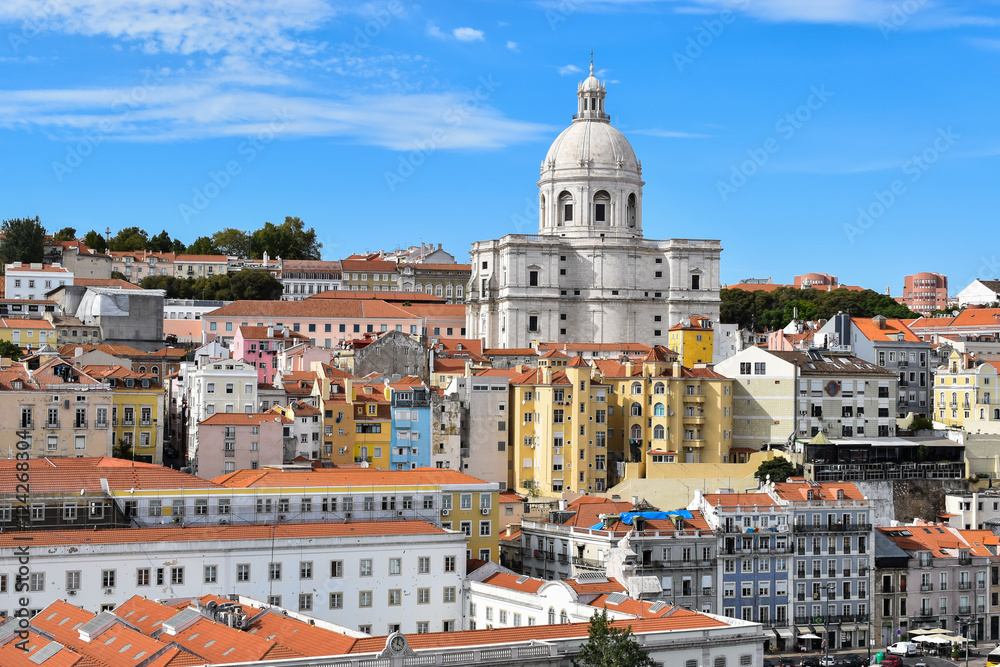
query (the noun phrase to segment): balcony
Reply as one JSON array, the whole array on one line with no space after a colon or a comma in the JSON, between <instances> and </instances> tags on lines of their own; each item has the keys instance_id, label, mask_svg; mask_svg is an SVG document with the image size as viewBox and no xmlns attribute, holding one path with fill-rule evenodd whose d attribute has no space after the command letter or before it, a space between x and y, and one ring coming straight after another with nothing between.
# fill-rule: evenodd
<instances>
[{"instance_id":1,"label":"balcony","mask_svg":"<svg viewBox=\"0 0 1000 667\"><path fill-rule=\"evenodd\" d=\"M706 395L702 394L683 394L683 401L686 402L698 403L700 404L706 402Z\"/></svg>"},{"instance_id":2,"label":"balcony","mask_svg":"<svg viewBox=\"0 0 1000 667\"><path fill-rule=\"evenodd\" d=\"M928 608L923 608L914 611L912 615L914 619L915 618L923 620L935 620L938 618L934 614L932 610Z\"/></svg>"},{"instance_id":3,"label":"balcony","mask_svg":"<svg viewBox=\"0 0 1000 667\"><path fill-rule=\"evenodd\" d=\"M972 582L968 581L961 581L958 585L958 589L961 590L970 590L972 587Z\"/></svg>"},{"instance_id":4,"label":"balcony","mask_svg":"<svg viewBox=\"0 0 1000 667\"><path fill-rule=\"evenodd\" d=\"M794 529L796 533L808 534L830 532L871 532L873 525L866 523L856 523L844 524L839 523L835 524L821 524L817 525L809 524L795 524Z\"/></svg>"},{"instance_id":5,"label":"balcony","mask_svg":"<svg viewBox=\"0 0 1000 667\"><path fill-rule=\"evenodd\" d=\"M703 415L685 415L683 418L683 422L697 425L701 425L706 423L706 417Z\"/></svg>"},{"instance_id":6,"label":"balcony","mask_svg":"<svg viewBox=\"0 0 1000 667\"><path fill-rule=\"evenodd\" d=\"M933 584L921 584L920 588L921 592L929 592L934 590Z\"/></svg>"},{"instance_id":7,"label":"balcony","mask_svg":"<svg viewBox=\"0 0 1000 667\"><path fill-rule=\"evenodd\" d=\"M965 606L960 605L958 609L959 609L959 614L962 615L971 614L972 612L972 607L969 605L963 605Z\"/></svg>"},{"instance_id":8,"label":"balcony","mask_svg":"<svg viewBox=\"0 0 1000 667\"><path fill-rule=\"evenodd\" d=\"M224 451L224 457L227 458L234 458L235 456L235 450L227 449L225 450Z\"/></svg>"},{"instance_id":9,"label":"balcony","mask_svg":"<svg viewBox=\"0 0 1000 667\"><path fill-rule=\"evenodd\" d=\"M74 428L79 429L84 429L88 428L88 424L87 420L83 419L84 420L74 420Z\"/></svg>"},{"instance_id":10,"label":"balcony","mask_svg":"<svg viewBox=\"0 0 1000 667\"><path fill-rule=\"evenodd\" d=\"M140 422L140 426L151 426L153 422L149 419L142 419Z\"/></svg>"},{"instance_id":11,"label":"balcony","mask_svg":"<svg viewBox=\"0 0 1000 667\"><path fill-rule=\"evenodd\" d=\"M960 556L958 563L961 566L969 566L972 564L972 560L970 556Z\"/></svg>"},{"instance_id":12,"label":"balcony","mask_svg":"<svg viewBox=\"0 0 1000 667\"><path fill-rule=\"evenodd\" d=\"M985 605L977 605L976 609L978 614L979 613L985 613Z\"/></svg>"},{"instance_id":13,"label":"balcony","mask_svg":"<svg viewBox=\"0 0 1000 667\"><path fill-rule=\"evenodd\" d=\"M45 428L50 429L59 429L61 424L57 421L47 421L45 425Z\"/></svg>"},{"instance_id":14,"label":"balcony","mask_svg":"<svg viewBox=\"0 0 1000 667\"><path fill-rule=\"evenodd\" d=\"M108 428L108 424L109 425L107 421L97 421L95 424L95 428L100 429L104 429Z\"/></svg>"}]
</instances>

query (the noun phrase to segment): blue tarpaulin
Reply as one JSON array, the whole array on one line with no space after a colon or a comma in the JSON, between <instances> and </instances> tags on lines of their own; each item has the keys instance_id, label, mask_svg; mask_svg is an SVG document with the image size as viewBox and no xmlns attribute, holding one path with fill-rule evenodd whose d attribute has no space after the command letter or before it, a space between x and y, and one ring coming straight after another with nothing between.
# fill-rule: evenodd
<instances>
[{"instance_id":1,"label":"blue tarpaulin","mask_svg":"<svg viewBox=\"0 0 1000 667\"><path fill-rule=\"evenodd\" d=\"M620 521L627 525L633 525L633 519L637 516L647 519L666 519L671 516L677 516L686 519L691 519L692 515L690 511L684 510L677 510L668 512L656 511L630 512L624 512L620 514ZM603 523L599 523L589 528L594 530L602 528Z\"/></svg>"}]
</instances>

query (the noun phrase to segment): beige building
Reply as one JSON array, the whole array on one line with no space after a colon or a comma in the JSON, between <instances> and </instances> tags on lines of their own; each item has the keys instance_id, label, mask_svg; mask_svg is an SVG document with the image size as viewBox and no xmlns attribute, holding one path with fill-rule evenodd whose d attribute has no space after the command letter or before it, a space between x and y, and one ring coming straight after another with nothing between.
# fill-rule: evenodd
<instances>
[{"instance_id":1,"label":"beige building","mask_svg":"<svg viewBox=\"0 0 1000 667\"><path fill-rule=\"evenodd\" d=\"M963 428L970 433L1000 433L1000 388L998 388L1000 361L984 361L975 357L955 351L950 356L946 365L939 367L935 375L933 419L950 427Z\"/></svg>"},{"instance_id":2,"label":"beige building","mask_svg":"<svg viewBox=\"0 0 1000 667\"><path fill-rule=\"evenodd\" d=\"M173 275L178 278L196 278L211 277L215 275L223 275L229 273L229 258L225 255L175 255L173 267L174 271Z\"/></svg>"}]
</instances>

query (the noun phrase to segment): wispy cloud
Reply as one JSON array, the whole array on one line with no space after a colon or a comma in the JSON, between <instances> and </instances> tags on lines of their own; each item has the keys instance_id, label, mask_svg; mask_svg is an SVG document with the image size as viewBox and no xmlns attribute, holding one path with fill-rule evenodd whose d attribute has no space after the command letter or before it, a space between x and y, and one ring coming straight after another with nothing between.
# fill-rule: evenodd
<instances>
[{"instance_id":1,"label":"wispy cloud","mask_svg":"<svg viewBox=\"0 0 1000 667\"><path fill-rule=\"evenodd\" d=\"M32 32L56 32L86 36L104 36L136 45L147 53L207 54L312 51L318 46L300 35L318 27L342 11L325 0L283 0L279 3L271 0L164 0L154 3L137 0L5 0L0 6L0 21L26 27Z\"/></svg>"},{"instance_id":2,"label":"wispy cloud","mask_svg":"<svg viewBox=\"0 0 1000 667\"><path fill-rule=\"evenodd\" d=\"M506 43L506 48L512 51L517 52L519 51L519 46L517 42L508 40Z\"/></svg>"},{"instance_id":3,"label":"wispy cloud","mask_svg":"<svg viewBox=\"0 0 1000 667\"><path fill-rule=\"evenodd\" d=\"M283 137L338 137L352 142L408 151L429 136L443 136L435 148L495 148L542 138L554 130L548 126L510 119L488 104L472 109L467 108L468 91L428 94L355 95L339 99L234 89L220 92L217 81L171 83L165 75L163 85L149 88L140 103L122 105L121 99L128 99L129 89L75 89L7 90L0 93L0 128L37 128L57 140L68 140L99 129L106 139L142 142L155 142L253 135L267 128L276 116L283 118Z\"/></svg>"},{"instance_id":4,"label":"wispy cloud","mask_svg":"<svg viewBox=\"0 0 1000 667\"><path fill-rule=\"evenodd\" d=\"M708 138L712 135L679 131L674 131L654 128L648 129L632 129L628 130L628 134L635 134L649 136L659 138Z\"/></svg>"},{"instance_id":5,"label":"wispy cloud","mask_svg":"<svg viewBox=\"0 0 1000 667\"><path fill-rule=\"evenodd\" d=\"M579 73L583 71L577 66L570 64L571 65L562 66L558 67L559 74L564 76Z\"/></svg>"},{"instance_id":6,"label":"wispy cloud","mask_svg":"<svg viewBox=\"0 0 1000 667\"><path fill-rule=\"evenodd\" d=\"M456 39L467 42L478 41L483 41L484 37L484 32L470 27L458 27L453 30L453 34Z\"/></svg>"},{"instance_id":7,"label":"wispy cloud","mask_svg":"<svg viewBox=\"0 0 1000 667\"><path fill-rule=\"evenodd\" d=\"M447 35L436 25L430 22L428 22L426 29L426 34L431 37L438 39L447 39Z\"/></svg>"}]
</instances>

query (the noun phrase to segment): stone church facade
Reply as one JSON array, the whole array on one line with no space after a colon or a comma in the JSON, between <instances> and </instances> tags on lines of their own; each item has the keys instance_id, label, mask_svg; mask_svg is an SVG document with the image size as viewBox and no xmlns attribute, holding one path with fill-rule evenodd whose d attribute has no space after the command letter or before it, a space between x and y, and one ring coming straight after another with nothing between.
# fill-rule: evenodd
<instances>
[{"instance_id":1,"label":"stone church facade","mask_svg":"<svg viewBox=\"0 0 1000 667\"><path fill-rule=\"evenodd\" d=\"M539 235L513 234L473 244L471 252L472 275L467 290L467 337L482 339L487 348L527 348L534 341L638 342L667 345L668 329L686 317L701 315L717 322L719 313L719 262L722 249L719 240L652 240L642 237L642 167L626 137L610 124L610 117L605 111L606 88L593 74L593 64L590 76L577 87L578 109L572 124L555 139L541 167L539 186Z\"/></svg>"}]
</instances>

